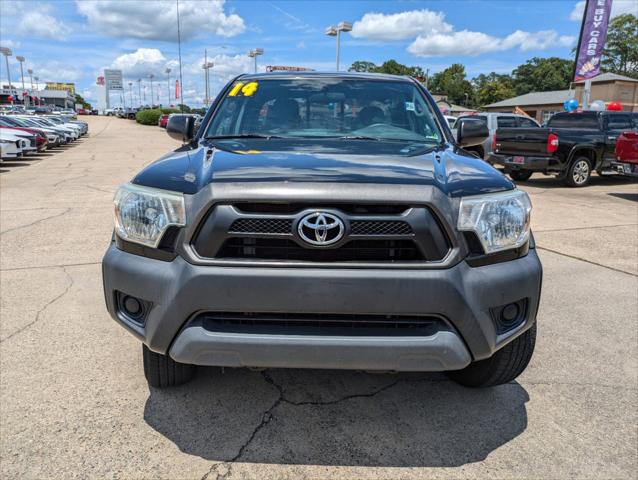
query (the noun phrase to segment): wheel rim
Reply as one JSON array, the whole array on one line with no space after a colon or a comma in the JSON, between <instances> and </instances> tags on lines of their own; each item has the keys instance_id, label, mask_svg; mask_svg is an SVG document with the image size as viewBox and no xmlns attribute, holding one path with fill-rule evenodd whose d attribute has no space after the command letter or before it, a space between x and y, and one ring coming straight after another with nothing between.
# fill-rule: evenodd
<instances>
[{"instance_id":1,"label":"wheel rim","mask_svg":"<svg viewBox=\"0 0 638 480\"><path fill-rule=\"evenodd\" d=\"M573 179L576 184L580 184L584 183L587 179L589 175L589 166L588 162L584 160L579 160L575 165L573 171L573 176L572 174Z\"/></svg>"}]
</instances>

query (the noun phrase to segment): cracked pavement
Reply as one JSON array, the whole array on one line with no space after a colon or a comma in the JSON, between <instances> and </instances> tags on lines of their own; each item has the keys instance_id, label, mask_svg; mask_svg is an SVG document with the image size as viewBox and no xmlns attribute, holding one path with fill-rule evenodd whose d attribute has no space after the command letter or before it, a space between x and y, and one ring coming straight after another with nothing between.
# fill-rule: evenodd
<instances>
[{"instance_id":1,"label":"cracked pavement","mask_svg":"<svg viewBox=\"0 0 638 480\"><path fill-rule=\"evenodd\" d=\"M440 374L378 374L344 371L200 369L193 383L165 391L149 390L143 377L140 344L108 317L103 304L100 261L112 233L112 192L142 167L178 145L161 130L117 118L87 117L92 133L76 145L42 157L0 165L0 477L5 478L87 478L238 479L595 478L635 478L638 461L638 183L615 178L594 178L591 187L575 190L562 187L550 177L535 175L521 186L530 193L534 205L533 226L545 272L536 351L529 367L516 382L487 390L471 390L456 385Z\"/></svg>"}]
</instances>

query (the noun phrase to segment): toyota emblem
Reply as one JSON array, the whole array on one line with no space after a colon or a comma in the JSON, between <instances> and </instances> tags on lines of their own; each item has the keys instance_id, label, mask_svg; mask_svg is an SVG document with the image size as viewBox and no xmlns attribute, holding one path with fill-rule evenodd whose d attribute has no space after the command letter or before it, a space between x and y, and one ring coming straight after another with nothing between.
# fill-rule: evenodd
<instances>
[{"instance_id":1,"label":"toyota emblem","mask_svg":"<svg viewBox=\"0 0 638 480\"><path fill-rule=\"evenodd\" d=\"M335 215L325 212L318 211L306 215L299 220L298 229L298 234L302 240L312 245L319 246L328 246L337 242L343 238L345 231L345 226L343 221Z\"/></svg>"}]
</instances>

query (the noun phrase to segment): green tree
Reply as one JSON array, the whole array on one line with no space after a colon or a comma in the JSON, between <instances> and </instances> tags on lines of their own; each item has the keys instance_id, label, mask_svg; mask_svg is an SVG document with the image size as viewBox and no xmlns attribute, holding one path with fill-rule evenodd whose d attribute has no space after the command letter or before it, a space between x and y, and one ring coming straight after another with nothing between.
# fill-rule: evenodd
<instances>
[{"instance_id":1,"label":"green tree","mask_svg":"<svg viewBox=\"0 0 638 480\"><path fill-rule=\"evenodd\" d=\"M76 93L75 96L75 100L76 104L81 105L81 107L85 109L92 110L92 108L91 104L86 101L81 95Z\"/></svg>"},{"instance_id":2,"label":"green tree","mask_svg":"<svg viewBox=\"0 0 638 480\"><path fill-rule=\"evenodd\" d=\"M429 88L433 93L445 95L452 103L464 105L473 105L474 93L471 83L466 78L465 67L461 64L454 64L444 70L433 75L429 82Z\"/></svg>"},{"instance_id":3,"label":"green tree","mask_svg":"<svg viewBox=\"0 0 638 480\"><path fill-rule=\"evenodd\" d=\"M608 31L607 38L601 62L601 67L605 71L638 78L638 17L631 14L624 14L618 16L611 20Z\"/></svg>"},{"instance_id":4,"label":"green tree","mask_svg":"<svg viewBox=\"0 0 638 480\"><path fill-rule=\"evenodd\" d=\"M489 75L481 74L472 80L472 84L474 91L474 100L475 106L483 106L509 98L516 95L511 76L492 72Z\"/></svg>"},{"instance_id":5,"label":"green tree","mask_svg":"<svg viewBox=\"0 0 638 480\"><path fill-rule=\"evenodd\" d=\"M386 61L380 66L376 67L373 71L377 73L382 73L396 75L404 75L417 77L423 77L424 73L421 67L415 66L409 67L405 65L398 63L396 60L393 59Z\"/></svg>"},{"instance_id":6,"label":"green tree","mask_svg":"<svg viewBox=\"0 0 638 480\"><path fill-rule=\"evenodd\" d=\"M374 71L378 68L374 63L367 61L355 61L350 67L347 71L362 72L370 72Z\"/></svg>"},{"instance_id":7,"label":"green tree","mask_svg":"<svg viewBox=\"0 0 638 480\"><path fill-rule=\"evenodd\" d=\"M517 67L512 73L514 89L518 95L536 91L541 91L562 90L568 88L572 77L574 61L563 59L557 57L541 58L535 57L523 64Z\"/></svg>"}]
</instances>

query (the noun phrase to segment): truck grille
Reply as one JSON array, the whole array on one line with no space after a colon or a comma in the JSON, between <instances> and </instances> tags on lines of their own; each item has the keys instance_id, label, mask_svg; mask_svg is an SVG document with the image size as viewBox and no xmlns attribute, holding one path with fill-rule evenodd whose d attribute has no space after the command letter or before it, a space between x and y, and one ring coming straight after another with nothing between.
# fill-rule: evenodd
<instances>
[{"instance_id":1,"label":"truck grille","mask_svg":"<svg viewBox=\"0 0 638 480\"><path fill-rule=\"evenodd\" d=\"M221 312L212 312L202 314L193 321L201 323L206 330L217 332L257 334L300 335L318 335L325 336L329 335L350 336L431 336L442 330L446 330L447 326L443 320L435 316L395 315L335 314L311 313L259 313L253 312L243 313Z\"/></svg>"},{"instance_id":2,"label":"truck grille","mask_svg":"<svg viewBox=\"0 0 638 480\"><path fill-rule=\"evenodd\" d=\"M254 238L232 238L225 241L216 258L229 259L248 259L287 260L317 262L354 262L358 261L387 262L425 260L412 240L353 240L338 248L332 249L316 249L302 247L293 241L286 239Z\"/></svg>"},{"instance_id":3,"label":"truck grille","mask_svg":"<svg viewBox=\"0 0 638 480\"><path fill-rule=\"evenodd\" d=\"M426 262L443 260L451 247L446 235L431 211L426 207L399 205L318 204L313 206L308 204L262 203L256 204L240 203L231 205L222 204L214 206L202 221L191 243L200 257L228 261L288 261L322 263L349 262L391 263L400 262ZM332 218L340 219L343 223L339 239L334 245L318 246L309 242L307 236L312 230L301 231L299 227L303 219L311 217L319 212L324 212Z\"/></svg>"}]
</instances>

